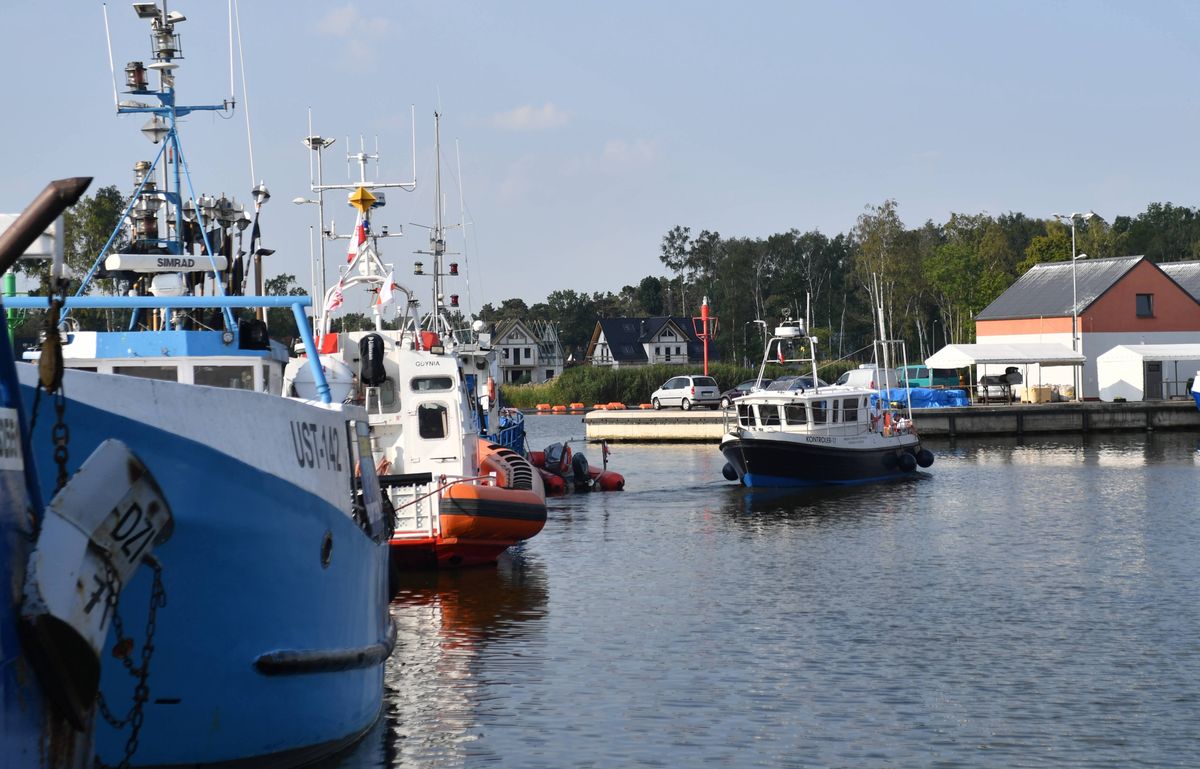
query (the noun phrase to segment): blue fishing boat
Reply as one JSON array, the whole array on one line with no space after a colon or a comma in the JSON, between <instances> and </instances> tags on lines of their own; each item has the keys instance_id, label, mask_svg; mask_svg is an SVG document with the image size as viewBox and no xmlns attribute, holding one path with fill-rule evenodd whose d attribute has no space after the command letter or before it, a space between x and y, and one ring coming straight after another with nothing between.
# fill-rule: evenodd
<instances>
[{"instance_id":1,"label":"blue fishing boat","mask_svg":"<svg viewBox=\"0 0 1200 769\"><path fill-rule=\"evenodd\" d=\"M161 145L154 160L135 166L136 187L116 229L76 296L13 298L8 307L51 309L38 365L16 364L25 414L37 423L29 450L37 465L38 488L45 497L76 462L110 439L118 439L142 460L170 505L174 531L154 550L156 568L135 571L110 609L119 620L105 639L99 674L100 713L95 729L96 757L105 764L137 766L298 766L348 746L371 728L381 711L384 664L395 640L386 593L390 521L385 518L369 442L366 412L358 406L333 402L321 366L313 364L314 400L282 398L278 393L287 350L267 336L265 308L290 308L302 341L315 353L304 297L237 296L244 281L233 245L248 218L231 205L196 196L176 127L179 118L200 110L228 110L233 105L185 106L176 103L175 83L181 50L175 28L183 15L149 3L135 3L136 14L150 22L154 61L147 67L135 61L125 68L130 99L119 104L119 113L151 116L142 132ZM123 330L82 331L68 315L99 307L120 321ZM87 296L84 289L96 274L110 279L117 295ZM48 388L41 373L58 370L59 376ZM256 215L267 194L256 188ZM158 84L149 84L147 71L158 73ZM250 307L259 317L237 317Z\"/></svg>"}]
</instances>

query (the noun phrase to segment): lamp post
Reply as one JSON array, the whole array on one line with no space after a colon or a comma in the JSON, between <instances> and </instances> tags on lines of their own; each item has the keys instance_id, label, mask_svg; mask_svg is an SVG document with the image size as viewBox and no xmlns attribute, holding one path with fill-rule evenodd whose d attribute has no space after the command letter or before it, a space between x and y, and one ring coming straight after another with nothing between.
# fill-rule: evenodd
<instances>
[{"instance_id":1,"label":"lamp post","mask_svg":"<svg viewBox=\"0 0 1200 769\"><path fill-rule=\"evenodd\" d=\"M1076 262L1078 258L1086 258L1086 254L1076 255L1076 221L1081 220L1085 221L1097 216L1092 210L1085 213L1074 212L1068 215L1052 214L1060 223L1068 220L1071 232L1071 264L1072 286L1072 351L1078 354L1080 351L1079 347L1077 293ZM1074 398L1077 402L1083 399L1080 392L1081 386L1081 379L1079 375L1079 366L1073 365L1073 376Z\"/></svg>"}]
</instances>

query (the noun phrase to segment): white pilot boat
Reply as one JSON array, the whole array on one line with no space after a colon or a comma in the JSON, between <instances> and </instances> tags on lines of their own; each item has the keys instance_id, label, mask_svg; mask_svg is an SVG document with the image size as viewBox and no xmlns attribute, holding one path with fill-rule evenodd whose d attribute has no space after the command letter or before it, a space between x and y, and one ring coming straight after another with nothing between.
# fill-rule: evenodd
<instances>
[{"instance_id":1,"label":"white pilot boat","mask_svg":"<svg viewBox=\"0 0 1200 769\"><path fill-rule=\"evenodd\" d=\"M720 446L727 461L722 473L748 487L795 487L867 483L909 476L933 463L933 453L922 447L907 404L882 403L879 389L850 385L820 385L815 366L815 339L808 337L800 323L787 322L776 328L765 349L758 380L762 382L768 361L812 364L812 379L795 377L795 389L757 389L734 400L734 419L727 411L725 430Z\"/></svg>"}]
</instances>

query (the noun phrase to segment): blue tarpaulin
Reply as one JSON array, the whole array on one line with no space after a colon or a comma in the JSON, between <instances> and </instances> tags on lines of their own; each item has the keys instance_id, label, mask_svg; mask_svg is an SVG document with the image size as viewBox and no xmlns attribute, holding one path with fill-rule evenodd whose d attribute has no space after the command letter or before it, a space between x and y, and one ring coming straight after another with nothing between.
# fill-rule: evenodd
<instances>
[{"instance_id":1,"label":"blue tarpaulin","mask_svg":"<svg viewBox=\"0 0 1200 769\"><path fill-rule=\"evenodd\" d=\"M961 389L901 388L895 388L880 392L886 403L894 402L904 404L911 395L911 408L948 407L968 406L969 402L966 391ZM876 396L872 396L872 404Z\"/></svg>"}]
</instances>

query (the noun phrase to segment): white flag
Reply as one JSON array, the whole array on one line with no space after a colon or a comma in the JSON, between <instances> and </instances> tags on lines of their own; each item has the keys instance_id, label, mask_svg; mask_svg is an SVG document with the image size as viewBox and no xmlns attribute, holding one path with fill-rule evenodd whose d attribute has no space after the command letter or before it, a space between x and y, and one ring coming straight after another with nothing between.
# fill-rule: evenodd
<instances>
[{"instance_id":1,"label":"white flag","mask_svg":"<svg viewBox=\"0 0 1200 769\"><path fill-rule=\"evenodd\" d=\"M390 304L394 299L394 271L392 271L386 276L384 284L380 288L379 296L381 304Z\"/></svg>"}]
</instances>

